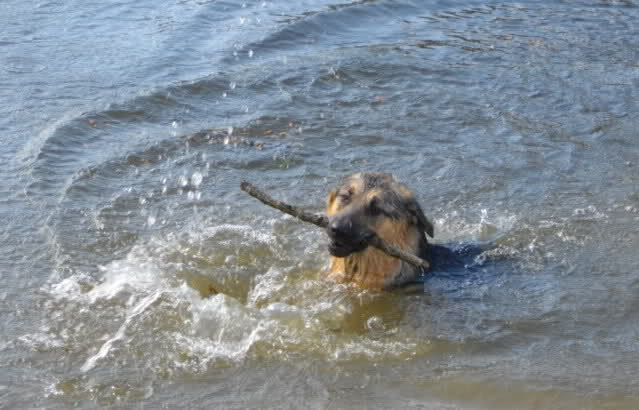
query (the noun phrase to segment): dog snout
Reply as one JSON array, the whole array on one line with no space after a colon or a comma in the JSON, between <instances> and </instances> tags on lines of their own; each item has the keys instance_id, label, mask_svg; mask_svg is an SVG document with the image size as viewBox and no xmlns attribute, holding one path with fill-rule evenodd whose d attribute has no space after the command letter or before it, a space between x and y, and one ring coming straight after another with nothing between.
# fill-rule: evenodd
<instances>
[{"instance_id":1,"label":"dog snout","mask_svg":"<svg viewBox=\"0 0 639 410\"><path fill-rule=\"evenodd\" d=\"M330 222L329 227L329 235L334 238L344 239L349 238L353 236L353 224L351 220L346 218L339 218Z\"/></svg>"}]
</instances>

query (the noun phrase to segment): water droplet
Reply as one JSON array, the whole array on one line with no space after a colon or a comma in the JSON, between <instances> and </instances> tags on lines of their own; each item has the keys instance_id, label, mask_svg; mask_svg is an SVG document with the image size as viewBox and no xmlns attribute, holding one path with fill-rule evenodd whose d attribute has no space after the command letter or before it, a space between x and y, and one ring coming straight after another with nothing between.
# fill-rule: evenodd
<instances>
[{"instance_id":1,"label":"water droplet","mask_svg":"<svg viewBox=\"0 0 639 410\"><path fill-rule=\"evenodd\" d=\"M240 17L239 19L240 25L243 25L245 23L246 19L245 17Z\"/></svg>"},{"instance_id":2,"label":"water droplet","mask_svg":"<svg viewBox=\"0 0 639 410\"><path fill-rule=\"evenodd\" d=\"M187 198L190 200L192 200L194 197L194 193L193 191L189 191L187 194Z\"/></svg>"},{"instance_id":3,"label":"water droplet","mask_svg":"<svg viewBox=\"0 0 639 410\"><path fill-rule=\"evenodd\" d=\"M188 180L186 176L183 175L179 177L179 185L182 187L184 187L188 185Z\"/></svg>"},{"instance_id":4,"label":"water droplet","mask_svg":"<svg viewBox=\"0 0 639 410\"><path fill-rule=\"evenodd\" d=\"M384 330L385 326L382 318L378 316L371 316L367 321L367 327L371 330Z\"/></svg>"},{"instance_id":5,"label":"water droplet","mask_svg":"<svg viewBox=\"0 0 639 410\"><path fill-rule=\"evenodd\" d=\"M173 121L171 125L172 125L173 128L177 128L178 126L178 125L177 121Z\"/></svg>"},{"instance_id":6,"label":"water droplet","mask_svg":"<svg viewBox=\"0 0 639 410\"><path fill-rule=\"evenodd\" d=\"M248 52L248 57L251 58L253 57L254 53L252 49L251 48Z\"/></svg>"},{"instance_id":7,"label":"water droplet","mask_svg":"<svg viewBox=\"0 0 639 410\"><path fill-rule=\"evenodd\" d=\"M227 129L227 131L228 135L232 135L232 134L234 130L235 129L231 126L230 125Z\"/></svg>"},{"instance_id":8,"label":"water droplet","mask_svg":"<svg viewBox=\"0 0 639 410\"><path fill-rule=\"evenodd\" d=\"M156 221L156 217L152 214L148 216L147 221L148 226L152 226L154 225Z\"/></svg>"},{"instance_id":9,"label":"water droplet","mask_svg":"<svg viewBox=\"0 0 639 410\"><path fill-rule=\"evenodd\" d=\"M201 172L197 171L195 172L194 172L191 178L191 184L195 187L197 187L202 183L203 179L203 175Z\"/></svg>"},{"instance_id":10,"label":"water droplet","mask_svg":"<svg viewBox=\"0 0 639 410\"><path fill-rule=\"evenodd\" d=\"M225 98L227 97L227 93L225 92L221 95Z\"/></svg>"},{"instance_id":11,"label":"water droplet","mask_svg":"<svg viewBox=\"0 0 639 410\"><path fill-rule=\"evenodd\" d=\"M236 87L236 82L231 82L229 85L231 90L235 89Z\"/></svg>"}]
</instances>

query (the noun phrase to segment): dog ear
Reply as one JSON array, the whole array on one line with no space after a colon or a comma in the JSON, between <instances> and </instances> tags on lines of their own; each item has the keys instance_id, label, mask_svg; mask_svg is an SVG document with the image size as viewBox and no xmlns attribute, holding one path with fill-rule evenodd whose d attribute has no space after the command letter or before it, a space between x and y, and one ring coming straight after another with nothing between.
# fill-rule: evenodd
<instances>
[{"instance_id":1,"label":"dog ear","mask_svg":"<svg viewBox=\"0 0 639 410\"><path fill-rule=\"evenodd\" d=\"M427 234L432 238L434 237L434 228L431 222L427 219L422 210L418 202L414 199L409 202L409 210L415 219L417 225L419 229L423 231Z\"/></svg>"}]
</instances>

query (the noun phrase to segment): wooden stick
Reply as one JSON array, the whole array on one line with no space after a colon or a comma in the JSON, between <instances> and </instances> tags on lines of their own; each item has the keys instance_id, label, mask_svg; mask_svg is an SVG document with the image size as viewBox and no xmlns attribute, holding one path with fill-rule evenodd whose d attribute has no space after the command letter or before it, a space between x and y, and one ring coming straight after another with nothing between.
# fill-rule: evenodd
<instances>
[{"instance_id":1,"label":"wooden stick","mask_svg":"<svg viewBox=\"0 0 639 410\"><path fill-rule=\"evenodd\" d=\"M301 220L315 225L324 229L328 227L328 219L325 215L308 213L299 208L274 199L247 181L243 181L240 185L241 189L265 204L297 218ZM430 263L417 256L406 252L388 243L375 234L370 241L370 245L384 252L388 255L400 259L417 267L426 269L430 269Z\"/></svg>"}]
</instances>

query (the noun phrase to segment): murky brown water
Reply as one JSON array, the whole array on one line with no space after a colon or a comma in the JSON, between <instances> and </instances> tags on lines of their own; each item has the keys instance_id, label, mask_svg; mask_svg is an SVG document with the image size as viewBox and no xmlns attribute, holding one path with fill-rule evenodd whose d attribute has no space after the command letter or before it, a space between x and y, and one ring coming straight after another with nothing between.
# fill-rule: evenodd
<instances>
[{"instance_id":1,"label":"murky brown water","mask_svg":"<svg viewBox=\"0 0 639 410\"><path fill-rule=\"evenodd\" d=\"M0 406L8 408L124 407L129 408L634 408L639 407L639 326L636 320L639 309L639 161L638 157L639 11L633 1L585 1L496 3L482 1L240 2L194 1L158 2L5 2L0 8L0 78L1 184L0 309L3 319L0 340ZM427 215L436 223L436 241L466 252L465 265L434 271L421 293L376 293L347 288L323 280L328 258L324 233L263 206L239 190L239 181L248 179L286 201L321 211L325 193L344 175L363 170L390 171L415 190ZM469 251L478 245L495 248L478 255ZM209 296L211 285L224 294Z\"/></svg>"}]
</instances>

